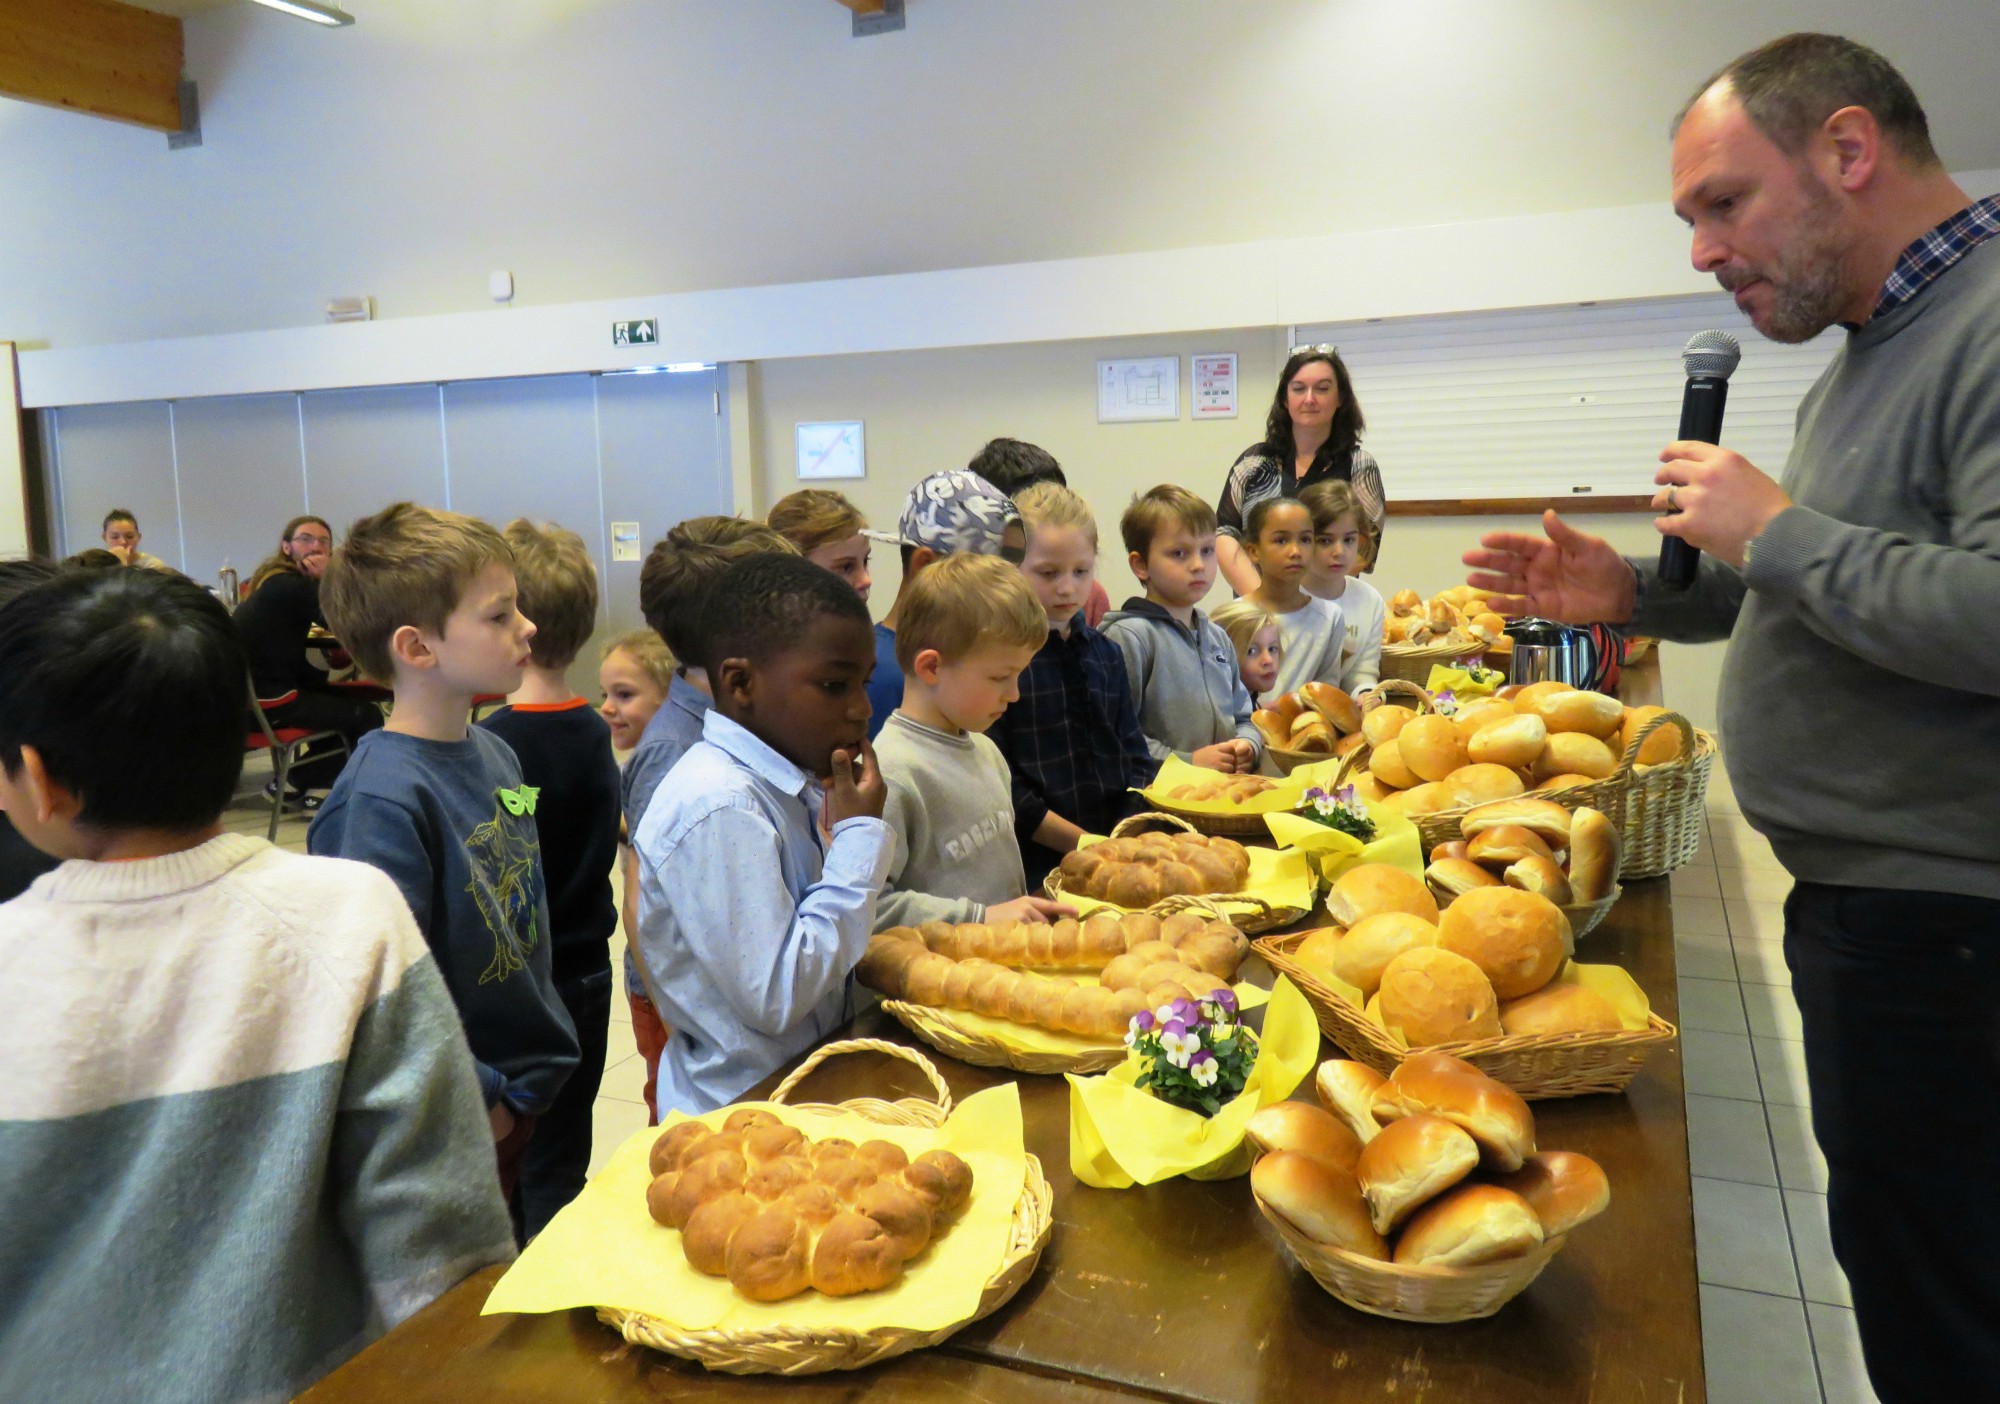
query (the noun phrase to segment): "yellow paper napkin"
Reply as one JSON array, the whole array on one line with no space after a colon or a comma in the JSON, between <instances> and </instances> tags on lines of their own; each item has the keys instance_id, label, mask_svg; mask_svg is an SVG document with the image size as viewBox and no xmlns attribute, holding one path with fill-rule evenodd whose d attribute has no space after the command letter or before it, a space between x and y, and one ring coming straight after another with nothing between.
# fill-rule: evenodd
<instances>
[{"instance_id":1,"label":"yellow paper napkin","mask_svg":"<svg viewBox=\"0 0 2000 1404\"><path fill-rule=\"evenodd\" d=\"M1218 800L1196 800L1171 798L1167 792L1177 786L1214 778L1218 772L1192 765L1170 755L1150 785L1138 792L1152 804L1195 813L1229 816L1255 815L1291 808L1304 788L1291 777L1276 778L1276 787L1239 804Z\"/></svg>"},{"instance_id":2,"label":"yellow paper napkin","mask_svg":"<svg viewBox=\"0 0 2000 1404\"><path fill-rule=\"evenodd\" d=\"M1316 864L1328 885L1353 866L1370 863L1387 863L1420 878L1426 868L1420 832L1411 819L1384 806L1368 806L1368 816L1376 823L1377 837L1365 844L1354 836L1325 826L1296 813L1268 814L1265 821L1276 843L1303 853Z\"/></svg>"},{"instance_id":3,"label":"yellow paper napkin","mask_svg":"<svg viewBox=\"0 0 2000 1404\"><path fill-rule=\"evenodd\" d=\"M1005 1257L1016 1205L1025 1184L1026 1164L1018 1089L1011 1082L966 1097L938 1129L886 1126L852 1114L825 1117L776 1104L757 1104L815 1138L879 1139L896 1143L911 1155L944 1148L966 1161L975 1176L972 1198L964 1214L908 1266L900 1284L881 1292L834 1298L811 1291L779 1303L754 1303L740 1296L726 1279L704 1276L687 1264L678 1232L655 1224L645 1206L650 1148L667 1127L688 1118L680 1115L628 1138L578 1198L556 1216L494 1288L482 1312L550 1312L582 1306L635 1310L684 1329L743 1330L784 1326L799 1329L939 1329L972 1316L988 1279ZM737 1105L698 1118L718 1128Z\"/></svg>"}]
</instances>

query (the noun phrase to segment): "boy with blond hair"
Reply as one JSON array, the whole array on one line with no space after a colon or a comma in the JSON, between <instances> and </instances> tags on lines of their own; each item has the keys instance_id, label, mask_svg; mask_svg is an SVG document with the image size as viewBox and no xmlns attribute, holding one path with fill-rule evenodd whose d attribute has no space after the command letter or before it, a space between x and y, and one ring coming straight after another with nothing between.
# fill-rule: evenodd
<instances>
[{"instance_id":1,"label":"boy with blond hair","mask_svg":"<svg viewBox=\"0 0 2000 1404\"><path fill-rule=\"evenodd\" d=\"M983 734L1018 696L1018 678L1047 637L1048 620L1018 569L995 557L961 554L940 561L911 584L904 597L895 646L905 683L902 702L875 739L877 762L888 789L884 817L894 832L895 849L876 915L878 929L937 920L953 922L1044 920L1065 908L1030 895L1014 828L1011 774L996 745Z\"/></svg>"},{"instance_id":2,"label":"boy with blond hair","mask_svg":"<svg viewBox=\"0 0 2000 1404\"><path fill-rule=\"evenodd\" d=\"M1252 702L1240 676L1229 636L1196 608L1217 578L1215 509L1183 487L1162 484L1134 498L1120 520L1130 568L1146 591L1106 617L1102 631L1121 651L1149 753L1158 761L1172 755L1196 765L1226 773L1253 772L1262 753L1259 733L1251 722Z\"/></svg>"},{"instance_id":3,"label":"boy with blond hair","mask_svg":"<svg viewBox=\"0 0 2000 1404\"><path fill-rule=\"evenodd\" d=\"M497 531L479 520L404 502L356 522L325 568L321 592L328 621L365 674L393 689L395 706L386 727L363 737L307 833L310 852L365 861L394 879L445 976L477 1065L504 1191L511 1197L534 1120L552 1105L579 1058L576 1034L551 980L548 901L535 824L537 792L523 784L515 753L498 736L467 724L474 696L517 691L528 665L535 627L519 610L510 548Z\"/></svg>"},{"instance_id":4,"label":"boy with blond hair","mask_svg":"<svg viewBox=\"0 0 2000 1404\"><path fill-rule=\"evenodd\" d=\"M1145 747L1120 650L1080 617L1094 576L1098 542L1096 524L1085 501L1068 489L1046 481L1028 488L1015 501L1026 529L1027 547L1021 571L1044 610L1046 639L1020 678L1019 697L988 732L1012 771L1016 831L1030 888L1035 888L1086 833L1104 834L1120 819L1144 807L1133 789L1149 784L1159 769Z\"/></svg>"},{"instance_id":5,"label":"boy with blond hair","mask_svg":"<svg viewBox=\"0 0 2000 1404\"><path fill-rule=\"evenodd\" d=\"M608 877L617 858L620 775L612 750L610 728L586 698L575 693L565 676L594 631L598 606L597 575L582 539L572 531L517 518L503 535L513 555L520 611L536 624L523 683L481 726L507 742L517 757L523 783L537 792L533 817L548 891L551 973L555 989L576 1031L580 1052L578 1065L541 1119L525 1153L513 1209L522 1235L531 1238L584 1187L591 1153L593 1105L604 1073L613 987L608 944L619 922Z\"/></svg>"}]
</instances>

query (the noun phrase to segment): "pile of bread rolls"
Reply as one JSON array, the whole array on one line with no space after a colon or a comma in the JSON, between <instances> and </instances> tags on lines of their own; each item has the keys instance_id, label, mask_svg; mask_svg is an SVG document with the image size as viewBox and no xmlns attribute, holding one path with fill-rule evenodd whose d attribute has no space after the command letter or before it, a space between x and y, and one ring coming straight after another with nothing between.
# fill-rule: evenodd
<instances>
[{"instance_id":1,"label":"pile of bread rolls","mask_svg":"<svg viewBox=\"0 0 2000 1404\"><path fill-rule=\"evenodd\" d=\"M1350 778L1363 800L1385 804L1411 817L1532 793L1545 793L1606 779L1615 773L1625 750L1649 721L1666 710L1659 707L1629 708L1615 698L1550 680L1501 690L1491 697L1468 700L1449 716L1426 713L1393 702L1372 709L1362 720L1362 734L1370 749L1365 763ZM1652 732L1636 762L1646 766L1676 759L1683 748L1678 726L1665 725Z\"/></svg>"},{"instance_id":2,"label":"pile of bread rolls","mask_svg":"<svg viewBox=\"0 0 2000 1404\"><path fill-rule=\"evenodd\" d=\"M1276 787L1276 781L1264 776L1214 773L1154 793L1169 801L1212 803L1239 805Z\"/></svg>"},{"instance_id":3,"label":"pile of bread rolls","mask_svg":"<svg viewBox=\"0 0 2000 1404\"><path fill-rule=\"evenodd\" d=\"M1253 1193L1264 1208L1314 1244L1401 1266L1467 1268L1525 1255L1601 1213L1609 1205L1609 1183L1601 1167L1584 1155L1568 1152L1537 1152L1532 1114L1519 1095L1461 1060L1439 1053L1413 1054L1388 1078L1362 1064L1337 1060L1322 1064L1315 1083L1324 1109L1295 1101L1266 1107L1253 1117L1245 1134L1258 1158L1250 1174Z\"/></svg>"},{"instance_id":4,"label":"pile of bread rolls","mask_svg":"<svg viewBox=\"0 0 2000 1404\"><path fill-rule=\"evenodd\" d=\"M1361 745L1362 716L1360 707L1351 695L1331 684L1314 681L1293 692L1279 696L1272 706L1253 712L1252 720L1268 746L1297 753L1331 756L1344 755Z\"/></svg>"},{"instance_id":5,"label":"pile of bread rolls","mask_svg":"<svg viewBox=\"0 0 2000 1404\"><path fill-rule=\"evenodd\" d=\"M1123 1036L1133 1015L1177 998L1199 999L1227 985L1249 949L1247 940L1233 924L1186 911L1162 919L1143 913L1099 913L1080 922L1068 919L1052 923L954 924L942 922L886 930L873 937L856 972L863 983L892 998L940 1009L956 1009L1087 1038L1115 1041ZM1097 983L1041 974L1042 970L1096 971Z\"/></svg>"},{"instance_id":6,"label":"pile of bread rolls","mask_svg":"<svg viewBox=\"0 0 2000 1404\"><path fill-rule=\"evenodd\" d=\"M1465 653L1509 650L1512 639L1505 634L1506 620L1483 605L1489 594L1464 585L1445 590L1427 602L1415 589L1397 591L1389 600L1384 625L1384 645L1439 646L1462 647Z\"/></svg>"},{"instance_id":7,"label":"pile of bread rolls","mask_svg":"<svg viewBox=\"0 0 2000 1404\"><path fill-rule=\"evenodd\" d=\"M1620 1031L1624 1022L1603 996L1577 985L1553 983L1574 951L1573 931L1565 913L1545 896L1502 884L1477 887L1459 896L1441 911L1425 882L1387 864L1363 864L1343 872L1327 897L1328 912L1339 925L1310 933L1291 954L1308 971L1330 975L1360 991L1368 1012L1386 1028L1398 1029L1411 1048L1507 1036Z\"/></svg>"},{"instance_id":8,"label":"pile of bread rolls","mask_svg":"<svg viewBox=\"0 0 2000 1404\"><path fill-rule=\"evenodd\" d=\"M1143 908L1170 896L1197 896L1242 892L1249 875L1249 855L1243 845L1227 838L1194 833L1152 833L1107 839L1065 854L1059 867L1062 889L1067 895L1091 898L1127 908Z\"/></svg>"},{"instance_id":9,"label":"pile of bread rolls","mask_svg":"<svg viewBox=\"0 0 2000 1404\"><path fill-rule=\"evenodd\" d=\"M1601 812L1585 805L1569 811L1552 801L1527 796L1478 806L1461 819L1462 839L1434 846L1424 879L1442 907L1478 888L1506 885L1543 896L1561 907L1588 906L1611 896L1617 885L1622 843L1615 825Z\"/></svg>"},{"instance_id":10,"label":"pile of bread rolls","mask_svg":"<svg viewBox=\"0 0 2000 1404\"><path fill-rule=\"evenodd\" d=\"M950 1152L931 1150L912 1160L900 1147L885 1141L813 1140L767 1111L745 1107L730 1115L719 1133L698 1121L677 1122L660 1136L651 1150L647 1206L657 1224L679 1231L686 1260L700 1273L728 1278L737 1291L754 1302L780 1301L811 1289L830 1295L850 1295L894 1286L906 1262L917 1256L960 1215L969 1201L974 1179L970 1167Z\"/></svg>"}]
</instances>

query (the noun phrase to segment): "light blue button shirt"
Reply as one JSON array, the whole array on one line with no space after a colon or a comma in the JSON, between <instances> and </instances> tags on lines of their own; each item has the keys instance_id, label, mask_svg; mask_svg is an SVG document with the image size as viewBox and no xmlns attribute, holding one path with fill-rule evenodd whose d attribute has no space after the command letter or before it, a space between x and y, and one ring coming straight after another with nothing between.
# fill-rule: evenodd
<instances>
[{"instance_id":1,"label":"light blue button shirt","mask_svg":"<svg viewBox=\"0 0 2000 1404\"><path fill-rule=\"evenodd\" d=\"M674 784L661 788L645 811L633 843L640 867L639 957L672 1033L660 1062L656 1110L700 1113L726 1104L790 1059L825 1039L847 1016L849 976L865 951L894 845L890 829L881 819L861 817L841 821L824 847L820 830L822 785L740 725L712 710L704 719L703 738L674 766Z\"/></svg>"}]
</instances>

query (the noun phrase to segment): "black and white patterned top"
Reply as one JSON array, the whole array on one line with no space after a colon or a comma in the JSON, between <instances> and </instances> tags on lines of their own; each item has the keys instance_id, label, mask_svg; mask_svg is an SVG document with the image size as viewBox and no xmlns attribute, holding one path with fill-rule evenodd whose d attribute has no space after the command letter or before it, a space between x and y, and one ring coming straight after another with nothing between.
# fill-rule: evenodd
<instances>
[{"instance_id":1,"label":"black and white patterned top","mask_svg":"<svg viewBox=\"0 0 2000 1404\"><path fill-rule=\"evenodd\" d=\"M1323 447L1303 477L1294 478L1291 467L1270 452L1270 446L1260 442L1244 450L1232 465L1217 510L1219 533L1240 540L1245 517L1257 502L1280 495L1297 498L1303 490L1325 480L1350 482L1367 518L1367 534L1379 537L1385 514L1386 501L1377 462L1367 451L1355 447L1346 461L1338 461L1328 445Z\"/></svg>"}]
</instances>

